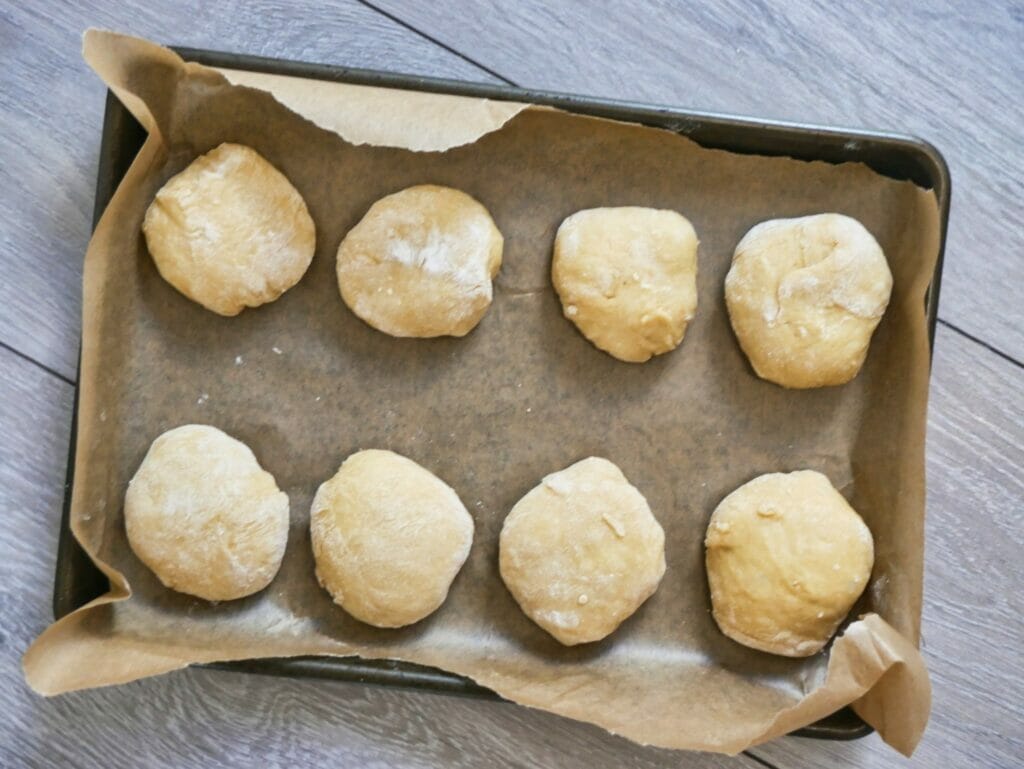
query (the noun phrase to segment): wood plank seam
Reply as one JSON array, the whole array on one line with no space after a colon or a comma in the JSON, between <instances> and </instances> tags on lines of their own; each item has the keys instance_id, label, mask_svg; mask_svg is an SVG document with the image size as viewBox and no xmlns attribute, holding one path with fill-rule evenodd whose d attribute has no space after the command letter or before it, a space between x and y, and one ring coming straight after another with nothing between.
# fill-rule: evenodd
<instances>
[{"instance_id":1,"label":"wood plank seam","mask_svg":"<svg viewBox=\"0 0 1024 769\"><path fill-rule=\"evenodd\" d=\"M29 355L19 350L1 339L0 340L0 347L25 361L34 365L46 373L69 385L74 386L76 385L75 381L35 359Z\"/></svg>"},{"instance_id":2,"label":"wood plank seam","mask_svg":"<svg viewBox=\"0 0 1024 769\"><path fill-rule=\"evenodd\" d=\"M945 320L940 316L937 322L959 334L966 339L984 348L1017 367L1024 369L1024 363L993 345L967 332L950 322Z\"/></svg>"},{"instance_id":3,"label":"wood plank seam","mask_svg":"<svg viewBox=\"0 0 1024 769\"><path fill-rule=\"evenodd\" d=\"M744 755L760 765L772 769L781 769L777 765L772 763L749 751L744 751L743 754Z\"/></svg>"},{"instance_id":4,"label":"wood plank seam","mask_svg":"<svg viewBox=\"0 0 1024 769\"><path fill-rule=\"evenodd\" d=\"M360 4L419 36L442 49L460 58L475 67L500 80L509 86L518 87L516 83L458 50L453 48L434 37L415 27L404 20L386 11L366 0L357 0Z\"/></svg>"}]
</instances>

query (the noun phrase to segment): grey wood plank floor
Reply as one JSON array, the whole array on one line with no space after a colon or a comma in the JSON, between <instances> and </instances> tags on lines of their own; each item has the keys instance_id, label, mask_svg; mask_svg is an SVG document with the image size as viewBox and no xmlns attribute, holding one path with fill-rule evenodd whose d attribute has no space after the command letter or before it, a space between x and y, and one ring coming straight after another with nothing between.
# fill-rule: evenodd
<instances>
[{"instance_id":1,"label":"grey wood plank floor","mask_svg":"<svg viewBox=\"0 0 1024 769\"><path fill-rule=\"evenodd\" d=\"M624 14L612 5L464 2L457 6L396 2L289 3L284 0L218 4L91 1L0 9L0 243L0 507L6 514L6 535L0 542L0 704L8 717L0 727L0 766L356 765L361 766L862 766L896 766L905 763L874 736L851 744L785 738L735 759L640 748L590 727L513 706L315 681L294 681L197 670L115 688L42 701L25 688L17 662L29 641L47 624L79 329L81 257L87 240L104 91L78 55L80 32L89 24L114 28L173 43L317 61L666 102L705 109L913 131L935 141L952 162L956 190L934 371L928 445L929 505L924 646L936 689L933 720L915 761L921 766L1015 766L1024 761L1024 685L1016 651L1022 632L1022 536L1015 517L1024 506L1024 334L1014 292L1024 273L1020 175L1024 76L1024 13L1012 4L864 6L842 8L805 0L775 6L731 1L700 7L637 2Z\"/></svg>"}]
</instances>

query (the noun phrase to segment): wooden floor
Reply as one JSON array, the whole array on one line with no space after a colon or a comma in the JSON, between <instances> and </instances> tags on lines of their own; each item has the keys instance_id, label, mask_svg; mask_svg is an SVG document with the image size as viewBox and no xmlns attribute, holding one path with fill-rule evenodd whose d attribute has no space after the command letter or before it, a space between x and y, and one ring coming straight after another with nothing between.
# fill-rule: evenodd
<instances>
[{"instance_id":1,"label":"wooden floor","mask_svg":"<svg viewBox=\"0 0 1024 769\"><path fill-rule=\"evenodd\" d=\"M104 89L79 59L80 32L89 25L124 30L169 43L397 71L651 101L705 110L910 132L930 139L952 165L954 196L935 354L928 443L928 532L924 650L934 682L934 716L914 762L925 767L1009 767L1024 764L1024 675L1021 663L1024 601L1024 257L1024 9L1016 1L825 3L810 0L691 3L587 3L482 0L456 4L392 0L320 2L159 2L88 0L70 5L25 2L0 5L0 498L0 713L0 767L217 766L655 766L744 767L897 766L905 763L874 736L848 744L785 738L734 759L640 748L591 727L509 705L314 681L295 681L195 670L121 687L44 700L33 695L21 680L19 659L30 640L47 625L80 327L80 263L88 239Z\"/></svg>"}]
</instances>

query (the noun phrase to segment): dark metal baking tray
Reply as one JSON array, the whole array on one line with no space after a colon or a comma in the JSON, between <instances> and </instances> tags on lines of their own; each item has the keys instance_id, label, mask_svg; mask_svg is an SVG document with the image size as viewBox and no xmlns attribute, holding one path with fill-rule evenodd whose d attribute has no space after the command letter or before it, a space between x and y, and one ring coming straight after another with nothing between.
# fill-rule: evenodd
<instances>
[{"instance_id":1,"label":"dark metal baking tray","mask_svg":"<svg viewBox=\"0 0 1024 769\"><path fill-rule=\"evenodd\" d=\"M705 147L746 154L777 155L835 163L858 161L891 178L910 180L923 187L934 189L938 200L941 230L939 259L926 299L930 343L934 338L942 263L951 192L948 167L938 150L921 139L899 134L780 122L589 97L259 57L187 48L174 48L183 58L207 65L333 81L547 105L578 113L650 125L681 133ZM260 659L211 665L220 669L288 676L305 676L420 689L451 694L496 698L496 694L460 676L427 667L386 660L363 660L356 658L303 657L284 659ZM69 516L76 444L78 392L76 387L63 510L57 556L53 606L57 619L108 591L110 585L70 533ZM94 227L146 137L146 133L111 92L107 96L95 196ZM838 740L861 738L873 731L848 707L794 733L798 736Z\"/></svg>"}]
</instances>

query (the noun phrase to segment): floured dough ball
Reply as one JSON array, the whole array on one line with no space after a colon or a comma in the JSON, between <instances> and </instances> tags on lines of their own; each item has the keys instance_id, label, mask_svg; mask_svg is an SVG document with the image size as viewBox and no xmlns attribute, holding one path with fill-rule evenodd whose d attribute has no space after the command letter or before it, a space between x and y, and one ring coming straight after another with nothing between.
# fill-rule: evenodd
<instances>
[{"instance_id":1,"label":"floured dough ball","mask_svg":"<svg viewBox=\"0 0 1024 769\"><path fill-rule=\"evenodd\" d=\"M643 362L656 355L671 351L680 344L697 307L697 238L690 221L674 211L635 207L585 209L570 216L561 223L555 239L552 273L553 284L561 300L564 313L594 345L622 361Z\"/></svg>"},{"instance_id":2,"label":"floured dough ball","mask_svg":"<svg viewBox=\"0 0 1024 769\"><path fill-rule=\"evenodd\" d=\"M343 301L358 317L374 328L396 337L464 336L478 324L492 301L492 280L501 266L503 239L486 208L468 195L455 189L431 185L415 186L387 196L373 204L361 221L346 235L339 248L337 258L337 278Z\"/></svg>"},{"instance_id":3,"label":"floured dough ball","mask_svg":"<svg viewBox=\"0 0 1024 769\"><path fill-rule=\"evenodd\" d=\"M500 537L499 565L502 578L524 613L563 644L570 645L598 641L611 633L655 592L665 571L664 533L641 493L630 484L618 467L606 459L591 457L544 478L542 483L526 494L513 508L505 520Z\"/></svg>"},{"instance_id":4,"label":"floured dough ball","mask_svg":"<svg viewBox=\"0 0 1024 769\"><path fill-rule=\"evenodd\" d=\"M142 228L150 252L162 277L188 298L221 315L230 316L274 300L298 282L310 264L315 250L315 227L304 201L286 177L251 148L226 142L192 162L185 170L170 179L159 191L146 213Z\"/></svg>"},{"instance_id":5,"label":"floured dough ball","mask_svg":"<svg viewBox=\"0 0 1024 769\"><path fill-rule=\"evenodd\" d=\"M885 257L877 241L859 222L847 216L832 213L763 222L750 230L737 246L725 284L725 296L733 329L755 372L763 378L788 388L809 388L843 384L854 378L863 364L872 335L887 306L892 288L892 277Z\"/></svg>"},{"instance_id":6,"label":"floured dough ball","mask_svg":"<svg viewBox=\"0 0 1024 769\"><path fill-rule=\"evenodd\" d=\"M864 590L873 566L873 540L868 527L823 474L807 470L785 474L775 473L760 476L731 492L714 511L706 535L706 563L714 617L723 633L746 646L783 656L806 657L821 651Z\"/></svg>"},{"instance_id":7,"label":"floured dough ball","mask_svg":"<svg viewBox=\"0 0 1024 769\"><path fill-rule=\"evenodd\" d=\"M311 536L318 580L340 607L359 620L381 628L397 628L422 620L442 605L454 579L469 554L474 532L473 520L453 489L414 461L389 451L364 449L348 457L336 474L318 488L311 509Z\"/></svg>"},{"instance_id":8,"label":"floured dough ball","mask_svg":"<svg viewBox=\"0 0 1024 769\"><path fill-rule=\"evenodd\" d=\"M133 551L168 588L209 600L230 600L246 596L266 588L278 571L287 545L290 503L271 475L261 468L249 447L211 426L185 425L161 434L153 443L127 489L124 512L128 541Z\"/></svg>"}]
</instances>

